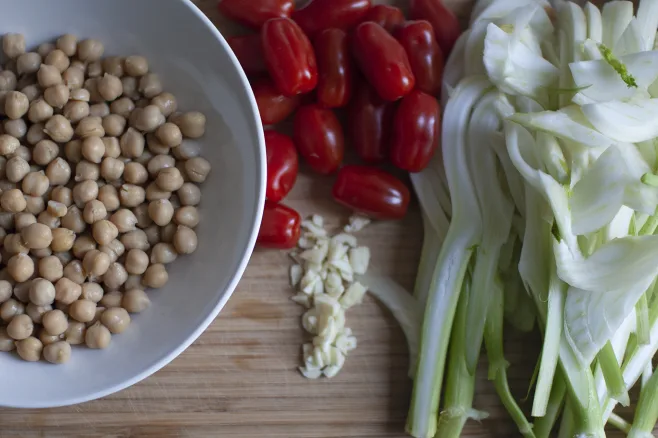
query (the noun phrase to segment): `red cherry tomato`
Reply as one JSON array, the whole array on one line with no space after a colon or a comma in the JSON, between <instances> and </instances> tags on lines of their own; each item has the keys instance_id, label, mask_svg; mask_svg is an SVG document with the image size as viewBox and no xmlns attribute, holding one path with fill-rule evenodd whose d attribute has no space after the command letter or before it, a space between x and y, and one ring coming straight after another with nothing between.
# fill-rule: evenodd
<instances>
[{"instance_id":1,"label":"red cherry tomato","mask_svg":"<svg viewBox=\"0 0 658 438\"><path fill-rule=\"evenodd\" d=\"M405 18L402 12L399 8L387 5L374 5L365 15L363 21L371 21L380 25L390 33L392 33L405 22Z\"/></svg>"},{"instance_id":2,"label":"red cherry tomato","mask_svg":"<svg viewBox=\"0 0 658 438\"><path fill-rule=\"evenodd\" d=\"M316 90L318 104L328 108L334 108L346 106L351 97L353 84L353 69L351 55L349 51L347 34L342 30L333 28L324 30L317 35L314 42L319 74L318 86Z\"/></svg>"},{"instance_id":3,"label":"red cherry tomato","mask_svg":"<svg viewBox=\"0 0 658 438\"><path fill-rule=\"evenodd\" d=\"M296 246L300 236L301 231L300 227L301 221L300 215L295 210L284 205L275 203L266 200L262 219L257 240L258 245L264 247L280 249L290 249Z\"/></svg>"},{"instance_id":4,"label":"red cherry tomato","mask_svg":"<svg viewBox=\"0 0 658 438\"><path fill-rule=\"evenodd\" d=\"M263 125L270 125L278 123L284 120L294 112L300 104L300 96L287 97L280 93L275 85L271 80L266 78L252 82L252 89L256 99L261 119Z\"/></svg>"},{"instance_id":5,"label":"red cherry tomato","mask_svg":"<svg viewBox=\"0 0 658 438\"><path fill-rule=\"evenodd\" d=\"M307 6L294 12L292 17L307 34L313 36L318 32L330 28L339 28L347 30L362 21L363 16L369 9L371 5L371 0L312 0Z\"/></svg>"},{"instance_id":6,"label":"red cherry tomato","mask_svg":"<svg viewBox=\"0 0 658 438\"><path fill-rule=\"evenodd\" d=\"M409 93L414 87L415 81L407 55L402 45L383 28L374 22L365 22L356 27L353 37L353 51L361 70L383 99L393 101L398 99Z\"/></svg>"},{"instance_id":7,"label":"red cherry tomato","mask_svg":"<svg viewBox=\"0 0 658 438\"><path fill-rule=\"evenodd\" d=\"M391 161L395 166L410 172L418 172L424 169L427 165L438 147L441 123L440 116L440 107L437 99L418 90L415 90L401 101L395 115L393 140L391 148Z\"/></svg>"},{"instance_id":8,"label":"red cherry tomato","mask_svg":"<svg viewBox=\"0 0 658 438\"><path fill-rule=\"evenodd\" d=\"M407 211L410 197L409 191L404 183L392 175L380 169L372 167L351 165L342 167L338 175L332 191L333 196L336 201L356 211L377 219L398 219L404 217Z\"/></svg>"},{"instance_id":9,"label":"red cherry tomato","mask_svg":"<svg viewBox=\"0 0 658 438\"><path fill-rule=\"evenodd\" d=\"M339 121L332 110L322 108L315 104L302 106L297 112L294 121L294 142L299 152L313 170L321 174L330 174L337 170L342 162L344 154L344 137L342 128Z\"/></svg>"},{"instance_id":10,"label":"red cherry tomato","mask_svg":"<svg viewBox=\"0 0 658 438\"><path fill-rule=\"evenodd\" d=\"M264 56L262 48L261 38L259 34L253 34L251 35L240 36L228 38L227 41L237 58L242 67L247 75L256 75L267 72L267 68L265 64Z\"/></svg>"},{"instance_id":11,"label":"red cherry tomato","mask_svg":"<svg viewBox=\"0 0 658 438\"><path fill-rule=\"evenodd\" d=\"M441 0L410 0L410 18L416 20L427 20L433 27L436 38L444 56L447 58L450 52L461 32L460 26L456 16L443 4Z\"/></svg>"},{"instance_id":12,"label":"red cherry tomato","mask_svg":"<svg viewBox=\"0 0 658 438\"><path fill-rule=\"evenodd\" d=\"M269 201L280 202L291 190L296 180L298 171L298 159L297 152L291 138L278 132L267 130L265 134L267 165L267 178L266 197Z\"/></svg>"},{"instance_id":13,"label":"red cherry tomato","mask_svg":"<svg viewBox=\"0 0 658 438\"><path fill-rule=\"evenodd\" d=\"M278 88L284 95L291 96L309 92L316 87L318 79L316 60L313 48L308 38L297 24L291 20L286 18L268 20L262 28L261 35L266 64L270 74Z\"/></svg>"},{"instance_id":14,"label":"red cherry tomato","mask_svg":"<svg viewBox=\"0 0 658 438\"><path fill-rule=\"evenodd\" d=\"M437 95L441 90L442 78L444 63L443 55L439 46L436 41L432 25L427 21L415 21L408 22L398 28L394 35L404 48L408 56L412 71L416 80L416 88L431 95Z\"/></svg>"},{"instance_id":15,"label":"red cherry tomato","mask_svg":"<svg viewBox=\"0 0 658 438\"><path fill-rule=\"evenodd\" d=\"M348 118L349 136L352 144L360 158L365 161L371 163L383 162L387 158L392 132L393 119L395 107L394 103L383 100L372 87L363 82L358 88L348 110Z\"/></svg>"},{"instance_id":16,"label":"red cherry tomato","mask_svg":"<svg viewBox=\"0 0 658 438\"><path fill-rule=\"evenodd\" d=\"M258 29L268 20L272 18L285 17L289 17L293 11L294 7L294 0L221 0L218 5L219 11L228 18L254 28Z\"/></svg>"}]
</instances>

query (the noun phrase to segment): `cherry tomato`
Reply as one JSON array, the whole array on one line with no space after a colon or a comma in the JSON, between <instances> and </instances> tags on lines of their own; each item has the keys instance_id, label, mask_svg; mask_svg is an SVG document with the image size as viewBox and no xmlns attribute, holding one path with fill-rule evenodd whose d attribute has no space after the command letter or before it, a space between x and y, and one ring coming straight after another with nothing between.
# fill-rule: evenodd
<instances>
[{"instance_id":1,"label":"cherry tomato","mask_svg":"<svg viewBox=\"0 0 658 438\"><path fill-rule=\"evenodd\" d=\"M315 39L315 50L317 59L319 75L318 86L316 90L318 103L327 108L334 108L346 106L351 97L353 84L353 69L351 55L349 51L347 34L343 30L332 28L320 32Z\"/></svg>"},{"instance_id":2,"label":"cherry tomato","mask_svg":"<svg viewBox=\"0 0 658 438\"><path fill-rule=\"evenodd\" d=\"M255 96L261 119L263 125L270 125L278 123L282 121L292 114L300 104L300 96L287 97L280 93L274 83L270 79L266 78L252 82L252 89Z\"/></svg>"},{"instance_id":3,"label":"cherry tomato","mask_svg":"<svg viewBox=\"0 0 658 438\"><path fill-rule=\"evenodd\" d=\"M365 161L371 163L383 162L387 158L392 132L393 119L395 107L394 103L383 100L372 87L363 82L358 88L348 110L348 118L349 136L352 144L360 158Z\"/></svg>"},{"instance_id":4,"label":"cherry tomato","mask_svg":"<svg viewBox=\"0 0 658 438\"><path fill-rule=\"evenodd\" d=\"M300 226L301 222L301 218L298 212L291 208L284 205L275 203L266 200L262 219L257 240L258 245L264 247L280 249L290 249L296 246L300 236L301 231Z\"/></svg>"},{"instance_id":5,"label":"cherry tomato","mask_svg":"<svg viewBox=\"0 0 658 438\"><path fill-rule=\"evenodd\" d=\"M242 67L247 75L256 75L267 72L267 68L265 64L264 56L262 46L261 38L259 34L253 34L251 35L240 36L228 38L227 41L237 58Z\"/></svg>"},{"instance_id":6,"label":"cherry tomato","mask_svg":"<svg viewBox=\"0 0 658 438\"><path fill-rule=\"evenodd\" d=\"M407 211L410 197L409 190L403 182L385 171L374 167L350 165L342 167L339 172L332 190L333 197L338 202L356 211L377 219L398 219L404 217Z\"/></svg>"},{"instance_id":7,"label":"cherry tomato","mask_svg":"<svg viewBox=\"0 0 658 438\"><path fill-rule=\"evenodd\" d=\"M294 7L294 0L221 0L218 5L219 11L228 18L254 28L258 29L268 20L272 18L285 17L289 17L293 11Z\"/></svg>"},{"instance_id":8,"label":"cherry tomato","mask_svg":"<svg viewBox=\"0 0 658 438\"><path fill-rule=\"evenodd\" d=\"M407 55L402 45L383 28L374 22L365 22L356 27L353 37L353 51L361 70L383 99L391 101L397 100L410 92L414 87L415 81Z\"/></svg>"},{"instance_id":9,"label":"cherry tomato","mask_svg":"<svg viewBox=\"0 0 658 438\"><path fill-rule=\"evenodd\" d=\"M387 5L375 5L364 15L363 21L369 21L377 23L390 33L392 33L401 25L405 22L405 18L402 12L399 8Z\"/></svg>"},{"instance_id":10,"label":"cherry tomato","mask_svg":"<svg viewBox=\"0 0 658 438\"><path fill-rule=\"evenodd\" d=\"M443 55L439 46L436 41L432 25L427 21L415 21L408 22L398 28L394 35L404 48L408 56L412 71L416 80L416 88L431 95L437 95L441 90L442 78L444 62Z\"/></svg>"},{"instance_id":11,"label":"cherry tomato","mask_svg":"<svg viewBox=\"0 0 658 438\"><path fill-rule=\"evenodd\" d=\"M415 90L402 100L395 114L394 129L390 160L395 166L410 172L418 172L424 169L427 165L438 147L441 123L440 116L440 107L437 99L418 90Z\"/></svg>"},{"instance_id":12,"label":"cherry tomato","mask_svg":"<svg viewBox=\"0 0 658 438\"><path fill-rule=\"evenodd\" d=\"M291 96L308 92L316 87L318 79L316 60L312 45L308 38L297 24L288 18L279 18L267 21L262 28L261 34L266 63L270 74L278 88L284 95Z\"/></svg>"},{"instance_id":13,"label":"cherry tomato","mask_svg":"<svg viewBox=\"0 0 658 438\"><path fill-rule=\"evenodd\" d=\"M271 201L278 202L282 200L291 190L296 180L298 171L298 159L297 152L291 138L283 134L268 129L265 133L267 164L267 179L266 198Z\"/></svg>"},{"instance_id":14,"label":"cherry tomato","mask_svg":"<svg viewBox=\"0 0 658 438\"><path fill-rule=\"evenodd\" d=\"M444 56L447 58L461 32L461 29L457 18L452 11L445 7L441 0L410 0L410 18L417 20L427 20L433 27L436 38Z\"/></svg>"},{"instance_id":15,"label":"cherry tomato","mask_svg":"<svg viewBox=\"0 0 658 438\"><path fill-rule=\"evenodd\" d=\"M343 160L344 152L344 137L342 128L339 121L332 110L322 108L318 105L312 104L301 107L297 112L294 121L294 142L299 152L313 170L321 174L330 174L337 170Z\"/></svg>"},{"instance_id":16,"label":"cherry tomato","mask_svg":"<svg viewBox=\"0 0 658 438\"><path fill-rule=\"evenodd\" d=\"M349 29L361 22L364 15L371 7L371 0L312 0L307 6L297 10L293 13L292 17L307 34L311 36L324 29L333 28Z\"/></svg>"}]
</instances>

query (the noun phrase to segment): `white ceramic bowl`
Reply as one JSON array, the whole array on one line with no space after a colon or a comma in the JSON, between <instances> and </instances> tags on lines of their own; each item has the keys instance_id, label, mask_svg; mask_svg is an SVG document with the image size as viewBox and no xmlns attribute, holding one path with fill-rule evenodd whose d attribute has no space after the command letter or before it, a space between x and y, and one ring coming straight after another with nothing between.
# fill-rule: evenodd
<instances>
[{"instance_id":1,"label":"white ceramic bowl","mask_svg":"<svg viewBox=\"0 0 658 438\"><path fill-rule=\"evenodd\" d=\"M202 155L212 163L212 172L202 188L201 222L198 228L199 248L193 255L180 258L169 268L169 282L164 289L149 292L153 304L148 310L134 317L128 331L113 337L109 348L101 351L74 347L71 361L63 365L25 362L8 353L0 353L0 406L23 407L52 407L78 403L101 397L123 389L145 378L171 361L195 340L218 314L238 283L253 249L262 212L265 178L264 141L254 98L244 74L227 44L211 22L189 0L0 0L4 7L0 19L1 32L16 32L25 34L29 50L64 33L100 39L105 45L107 55L141 54L148 57L152 71L160 74L166 90L177 96L180 110L201 110L207 117L206 135L201 139Z\"/></svg>"}]
</instances>

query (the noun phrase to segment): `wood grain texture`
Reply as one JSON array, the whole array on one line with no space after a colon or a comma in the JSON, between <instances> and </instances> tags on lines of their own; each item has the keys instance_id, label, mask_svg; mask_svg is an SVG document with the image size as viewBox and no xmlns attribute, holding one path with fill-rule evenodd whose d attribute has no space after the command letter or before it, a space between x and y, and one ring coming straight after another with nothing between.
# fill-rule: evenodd
<instances>
[{"instance_id":1,"label":"wood grain texture","mask_svg":"<svg viewBox=\"0 0 658 438\"><path fill-rule=\"evenodd\" d=\"M287 278L288 257L277 251L256 251L236 292L218 318L190 348L165 368L139 384L104 399L66 408L39 410L0 409L0 437L159 437L208 437L275 438L403 438L411 386L407 373L408 359L404 337L391 316L371 298L348 313L348 323L358 338L359 346L348 359L344 370L333 380L307 381L297 372L304 336L299 324L302 309L290 301L291 292ZM414 205L405 221L376 223L359 234L360 242L371 247L373 257L371 270L389 275L407 288L412 289L422 242L422 230L418 206ZM303 214L320 213L336 228L348 217L348 212L330 201L331 178L310 177L304 173L286 202ZM518 437L486 376L486 364L481 364L474 407L490 412L490 418L481 423L469 422L463 435L469 438ZM536 336L508 333L506 348L512 389L519 398L524 397L538 351ZM197 0L197 4L226 34L241 31L227 26L216 11L216 0ZM467 0L453 0L452 7L464 18L470 7Z\"/></svg>"}]
</instances>

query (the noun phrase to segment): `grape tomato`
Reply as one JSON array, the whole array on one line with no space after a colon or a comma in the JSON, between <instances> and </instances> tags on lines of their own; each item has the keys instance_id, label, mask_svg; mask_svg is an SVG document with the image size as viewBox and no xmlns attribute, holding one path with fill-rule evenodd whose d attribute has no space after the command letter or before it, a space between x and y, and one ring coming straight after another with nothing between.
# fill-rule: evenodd
<instances>
[{"instance_id":1,"label":"grape tomato","mask_svg":"<svg viewBox=\"0 0 658 438\"><path fill-rule=\"evenodd\" d=\"M386 160L392 133L392 128L395 104L382 99L373 88L364 82L359 85L348 108L348 133L351 144L361 159L369 163L378 163Z\"/></svg>"},{"instance_id":2,"label":"grape tomato","mask_svg":"<svg viewBox=\"0 0 658 438\"><path fill-rule=\"evenodd\" d=\"M237 58L240 64L247 75L257 75L268 72L265 64L264 55L262 47L261 38L259 34L252 34L250 35L231 37L226 40Z\"/></svg>"},{"instance_id":3,"label":"grape tomato","mask_svg":"<svg viewBox=\"0 0 658 438\"><path fill-rule=\"evenodd\" d=\"M342 162L344 155L344 134L340 123L333 111L323 108L316 104L302 106L295 115L294 122L294 142L299 152L313 170L321 174L330 174L336 171Z\"/></svg>"},{"instance_id":4,"label":"grape tomato","mask_svg":"<svg viewBox=\"0 0 658 438\"><path fill-rule=\"evenodd\" d=\"M363 20L364 22L368 21L377 23L387 31L387 32L392 33L405 22L405 18L402 12L399 8L388 5L375 5L366 13Z\"/></svg>"},{"instance_id":5,"label":"grape tomato","mask_svg":"<svg viewBox=\"0 0 658 438\"><path fill-rule=\"evenodd\" d=\"M221 0L218 5L219 11L228 18L253 28L258 29L268 20L272 18L289 17L294 9L294 0Z\"/></svg>"},{"instance_id":6,"label":"grape tomato","mask_svg":"<svg viewBox=\"0 0 658 438\"><path fill-rule=\"evenodd\" d=\"M280 202L290 191L293 187L297 177L298 169L298 159L297 152L291 138L275 131L267 130L265 133L266 155L267 161L267 176L266 197L269 201Z\"/></svg>"},{"instance_id":7,"label":"grape tomato","mask_svg":"<svg viewBox=\"0 0 658 438\"><path fill-rule=\"evenodd\" d=\"M409 14L411 19L416 20L426 20L432 25L438 43L442 51L443 55L447 58L461 32L461 27L454 13L445 6L441 0L410 0Z\"/></svg>"},{"instance_id":8,"label":"grape tomato","mask_svg":"<svg viewBox=\"0 0 658 438\"><path fill-rule=\"evenodd\" d=\"M278 249L290 249L296 246L301 233L301 218L298 212L293 209L282 204L278 204L270 201L265 201L263 215L257 239L257 244L262 247Z\"/></svg>"},{"instance_id":9,"label":"grape tomato","mask_svg":"<svg viewBox=\"0 0 658 438\"><path fill-rule=\"evenodd\" d=\"M327 108L336 108L346 106L352 96L353 78L353 69L351 55L349 51L347 33L341 29L331 28L321 32L315 37L314 42L319 74L318 85L316 91L317 100L319 104Z\"/></svg>"},{"instance_id":10,"label":"grape tomato","mask_svg":"<svg viewBox=\"0 0 658 438\"><path fill-rule=\"evenodd\" d=\"M394 35L406 51L416 82L416 88L431 95L437 95L441 90L444 61L443 55L439 46L436 41L434 32L431 24L427 20L408 22L399 27Z\"/></svg>"},{"instance_id":11,"label":"grape tomato","mask_svg":"<svg viewBox=\"0 0 658 438\"><path fill-rule=\"evenodd\" d=\"M294 112L300 104L301 96L288 97L279 92L275 84L270 79L266 78L253 81L251 85L257 104L261 119L262 125L270 125L278 123L284 120Z\"/></svg>"},{"instance_id":12,"label":"grape tomato","mask_svg":"<svg viewBox=\"0 0 658 438\"><path fill-rule=\"evenodd\" d=\"M309 4L293 13L292 17L309 36L313 36L317 33L325 29L332 28L340 28L346 30L350 29L360 22L365 14L371 7L371 0L312 0Z\"/></svg>"}]
</instances>

